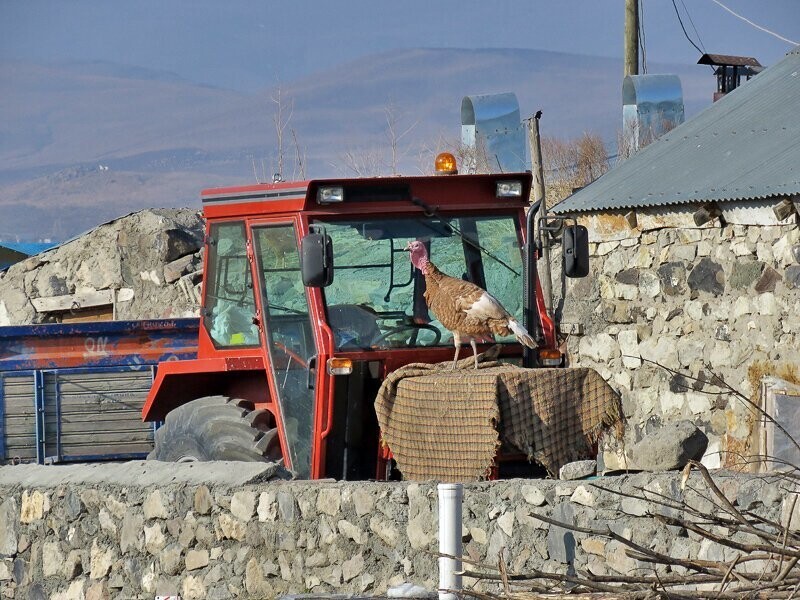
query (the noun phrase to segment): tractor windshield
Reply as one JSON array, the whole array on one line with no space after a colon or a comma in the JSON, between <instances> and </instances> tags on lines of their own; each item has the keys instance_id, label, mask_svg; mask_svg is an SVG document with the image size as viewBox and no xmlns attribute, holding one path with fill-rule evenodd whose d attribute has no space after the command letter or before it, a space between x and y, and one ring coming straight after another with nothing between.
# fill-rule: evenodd
<instances>
[{"instance_id":1,"label":"tractor windshield","mask_svg":"<svg viewBox=\"0 0 800 600\"><path fill-rule=\"evenodd\" d=\"M487 290L502 303L512 315L522 319L523 270L518 223L513 216L437 216L432 217L390 218L353 221L317 221L332 238L334 258L334 282L324 290L329 320L339 350L418 346L452 345L452 336L427 309L423 296L424 276L412 267L406 247L410 241L421 240L428 246L430 260L445 274L472 282ZM501 342L513 341L513 336L494 340Z\"/></svg>"}]
</instances>

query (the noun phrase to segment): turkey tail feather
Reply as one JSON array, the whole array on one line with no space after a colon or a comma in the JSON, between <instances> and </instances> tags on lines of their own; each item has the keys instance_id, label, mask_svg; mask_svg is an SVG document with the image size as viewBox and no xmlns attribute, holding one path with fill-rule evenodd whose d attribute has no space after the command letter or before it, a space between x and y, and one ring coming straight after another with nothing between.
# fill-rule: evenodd
<instances>
[{"instance_id":1,"label":"turkey tail feather","mask_svg":"<svg viewBox=\"0 0 800 600\"><path fill-rule=\"evenodd\" d=\"M536 347L535 341L534 341L525 328L513 319L509 319L508 324L509 329L513 332L518 341L527 347L532 349Z\"/></svg>"}]
</instances>

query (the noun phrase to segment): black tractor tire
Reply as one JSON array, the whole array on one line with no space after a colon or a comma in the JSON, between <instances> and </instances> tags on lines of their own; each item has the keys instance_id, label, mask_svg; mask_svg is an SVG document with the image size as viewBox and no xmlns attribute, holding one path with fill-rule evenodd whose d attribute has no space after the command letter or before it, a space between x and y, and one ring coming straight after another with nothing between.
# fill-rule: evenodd
<instances>
[{"instance_id":1,"label":"black tractor tire","mask_svg":"<svg viewBox=\"0 0 800 600\"><path fill-rule=\"evenodd\" d=\"M268 462L284 464L276 427L272 414L265 410L253 410L252 405L246 401L224 396L209 396L190 401L171 411L166 417L164 424L156 431L154 449L146 458L167 462L185 462L223 460L229 461Z\"/></svg>"}]
</instances>

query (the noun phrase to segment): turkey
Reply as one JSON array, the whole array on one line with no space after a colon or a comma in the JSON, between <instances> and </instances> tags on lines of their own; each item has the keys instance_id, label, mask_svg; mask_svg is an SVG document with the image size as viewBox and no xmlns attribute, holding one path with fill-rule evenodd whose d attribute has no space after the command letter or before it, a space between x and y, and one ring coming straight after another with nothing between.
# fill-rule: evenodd
<instances>
[{"instance_id":1,"label":"turkey","mask_svg":"<svg viewBox=\"0 0 800 600\"><path fill-rule=\"evenodd\" d=\"M425 245L419 241L411 241L407 246L413 266L425 276L426 288L424 295L427 304L445 328L452 332L456 351L451 369L455 369L459 354L462 339L470 341L475 359L475 368L478 369L476 339L484 338L493 334L505 336L513 333L518 341L529 348L535 348L535 342L523 326L518 323L496 298L475 284L448 276L440 271L429 259Z\"/></svg>"}]
</instances>

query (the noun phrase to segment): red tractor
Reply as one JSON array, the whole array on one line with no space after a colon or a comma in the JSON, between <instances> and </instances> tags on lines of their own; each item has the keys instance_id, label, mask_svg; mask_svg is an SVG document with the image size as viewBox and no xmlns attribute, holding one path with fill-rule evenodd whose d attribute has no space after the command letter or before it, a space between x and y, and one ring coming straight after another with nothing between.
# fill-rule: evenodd
<instances>
[{"instance_id":1,"label":"red tractor","mask_svg":"<svg viewBox=\"0 0 800 600\"><path fill-rule=\"evenodd\" d=\"M202 199L207 226L204 279L197 359L161 363L143 410L145 421L165 421L155 435L155 448L149 457L165 461L222 460L279 461L301 478L382 479L388 476L373 404L382 380L392 371L408 363L449 361L453 354L452 337L429 312L423 298L424 278L411 264L405 248L411 240L422 240L439 269L488 289L514 316L520 316L540 347L526 350L511 337L494 340L502 345L501 358L531 367L563 365L553 322L546 312L536 277L536 253L531 234L538 205L529 208L530 173L311 180L203 190ZM564 270L569 277L588 273L587 230L571 223L563 228Z\"/></svg>"}]
</instances>

